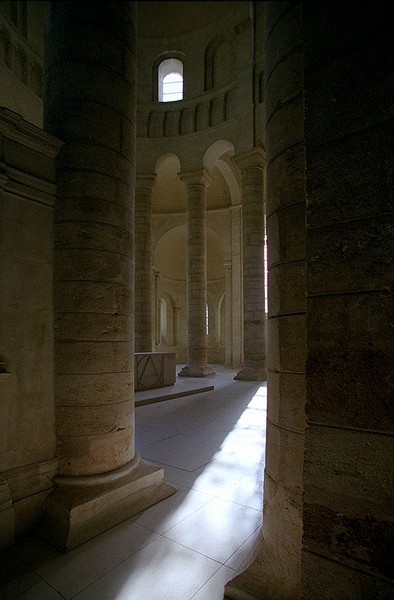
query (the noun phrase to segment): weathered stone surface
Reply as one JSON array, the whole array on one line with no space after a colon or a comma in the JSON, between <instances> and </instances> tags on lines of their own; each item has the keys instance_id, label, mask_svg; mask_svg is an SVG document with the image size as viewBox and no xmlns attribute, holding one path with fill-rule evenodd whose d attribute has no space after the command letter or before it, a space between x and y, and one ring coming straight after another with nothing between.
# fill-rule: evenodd
<instances>
[{"instance_id":1,"label":"weathered stone surface","mask_svg":"<svg viewBox=\"0 0 394 600\"><path fill-rule=\"evenodd\" d=\"M102 223L86 222L75 216L73 222L62 222L57 220L55 235L56 235L56 249L63 249L77 248L86 249L93 249L107 251L130 257L132 254L133 244L132 246L133 236L124 226L114 226L110 223Z\"/></svg>"},{"instance_id":2,"label":"weathered stone surface","mask_svg":"<svg viewBox=\"0 0 394 600\"><path fill-rule=\"evenodd\" d=\"M134 386L134 380L133 373L127 369L123 372L114 372L90 374L85 373L64 375L56 374L55 379L58 390L56 401L59 404L82 406L83 405L101 405L124 402L132 398Z\"/></svg>"},{"instance_id":3,"label":"weathered stone surface","mask_svg":"<svg viewBox=\"0 0 394 600\"><path fill-rule=\"evenodd\" d=\"M359 219L373 220L381 214L394 208L392 196L392 164L393 144L391 132L385 123L376 127L359 131L348 137L344 137L341 142L341 154L338 153L336 140L320 145L308 154L308 171L307 223L309 229ZM360 164L363 165L362 176L359 170ZM332 181L337 182L334 189Z\"/></svg>"},{"instance_id":4,"label":"weathered stone surface","mask_svg":"<svg viewBox=\"0 0 394 600\"><path fill-rule=\"evenodd\" d=\"M111 216L111 222L125 225L131 223L132 204L134 191L132 181L124 182L114 178L109 174L85 171L81 172L75 168L70 171L58 173L58 187L56 205L65 219L69 216L74 217L79 216L86 220L96 219L98 215ZM128 219L122 219L126 215Z\"/></svg>"},{"instance_id":5,"label":"weathered stone surface","mask_svg":"<svg viewBox=\"0 0 394 600\"><path fill-rule=\"evenodd\" d=\"M131 289L127 284L114 286L110 282L94 281L60 281L54 283L54 299L59 312L63 313L68 312L104 313L121 314L131 314Z\"/></svg>"},{"instance_id":6,"label":"weathered stone surface","mask_svg":"<svg viewBox=\"0 0 394 600\"><path fill-rule=\"evenodd\" d=\"M305 314L296 314L293 315L277 317L268 319L267 324L267 334L270 341L270 352L267 358L267 369L274 371L284 371L296 373L303 373L305 369Z\"/></svg>"},{"instance_id":7,"label":"weathered stone surface","mask_svg":"<svg viewBox=\"0 0 394 600\"><path fill-rule=\"evenodd\" d=\"M275 157L266 168L266 207L267 219L277 210L301 203L305 204L305 155L303 142L301 140L299 143L284 150L280 155Z\"/></svg>"},{"instance_id":8,"label":"weathered stone surface","mask_svg":"<svg viewBox=\"0 0 394 600\"><path fill-rule=\"evenodd\" d=\"M313 600L317 598L324 600L357 600L364 597L376 599L391 600L394 592L392 582L384 578L380 578L357 569L333 561L328 558L304 551L302 558L302 579L303 597L307 600Z\"/></svg>"},{"instance_id":9,"label":"weathered stone surface","mask_svg":"<svg viewBox=\"0 0 394 600\"><path fill-rule=\"evenodd\" d=\"M288 428L283 428L273 423L268 418L266 453L266 473L268 477L284 486L294 489L301 488L300 483L302 479L304 448L304 431L292 431Z\"/></svg>"},{"instance_id":10,"label":"weathered stone surface","mask_svg":"<svg viewBox=\"0 0 394 600\"><path fill-rule=\"evenodd\" d=\"M130 342L133 336L133 320L130 315L108 314L101 312L95 314L81 313L72 313L55 315L54 324L57 341L82 342L80 341L93 342L106 342L109 340L113 342Z\"/></svg>"},{"instance_id":11,"label":"weathered stone surface","mask_svg":"<svg viewBox=\"0 0 394 600\"><path fill-rule=\"evenodd\" d=\"M301 91L303 87L303 78L304 76L302 58L302 46L300 45L286 56L286 59L278 63L270 75L269 81L266 83L270 93L266 95L265 110L267 125L271 118L277 113L279 120L283 108L293 102L297 91ZM292 136L297 131L297 127L292 128ZM302 130L298 130L300 137L302 140ZM292 145L287 142L286 146Z\"/></svg>"},{"instance_id":12,"label":"weathered stone surface","mask_svg":"<svg viewBox=\"0 0 394 600\"><path fill-rule=\"evenodd\" d=\"M106 432L101 434L97 433L89 435L71 436L67 435L58 437L57 448L57 455L59 458L59 471L63 477L82 477L86 476L97 475L118 469L120 465L126 464L133 459L135 453L134 438L134 431L131 421L127 428L120 431Z\"/></svg>"},{"instance_id":13,"label":"weathered stone surface","mask_svg":"<svg viewBox=\"0 0 394 600\"><path fill-rule=\"evenodd\" d=\"M102 532L127 519L173 494L177 490L163 482L163 470L141 461L135 470L129 475L113 483L98 487L86 488L73 487L55 490L47 499L45 519L40 523L39 531L42 536L63 551L67 551L81 544Z\"/></svg>"},{"instance_id":14,"label":"weathered stone surface","mask_svg":"<svg viewBox=\"0 0 394 600\"><path fill-rule=\"evenodd\" d=\"M298 313L306 311L306 269L304 260L274 265L269 269L268 278L269 297L268 306L268 316L270 317Z\"/></svg>"},{"instance_id":15,"label":"weathered stone surface","mask_svg":"<svg viewBox=\"0 0 394 600\"><path fill-rule=\"evenodd\" d=\"M109 372L116 373L120 372L125 373L132 370L133 361L133 357L130 351L130 341L121 342L115 341L101 342L75 341L57 343L57 374L66 375L93 375L104 374Z\"/></svg>"},{"instance_id":16,"label":"weathered stone surface","mask_svg":"<svg viewBox=\"0 0 394 600\"><path fill-rule=\"evenodd\" d=\"M304 432L305 426L305 413L306 379L304 373L293 373L268 371L268 379L267 384L270 390L269 405L269 409L270 421L275 424L299 432Z\"/></svg>"},{"instance_id":17,"label":"weathered stone surface","mask_svg":"<svg viewBox=\"0 0 394 600\"><path fill-rule=\"evenodd\" d=\"M127 257L123 256L121 261L119 255L104 250L84 249L62 249L58 248L55 252L55 281L80 280L88 280L110 282L117 284L128 284L131 271L131 257Z\"/></svg>"},{"instance_id":18,"label":"weathered stone surface","mask_svg":"<svg viewBox=\"0 0 394 600\"><path fill-rule=\"evenodd\" d=\"M91 435L116 432L129 432L132 428L130 421L130 417L133 407L133 399L119 403L115 403L99 406L95 406L93 412L90 405L78 406L63 406L59 405L56 412L58 425L57 429L58 435L62 436L67 435Z\"/></svg>"},{"instance_id":19,"label":"weathered stone surface","mask_svg":"<svg viewBox=\"0 0 394 600\"><path fill-rule=\"evenodd\" d=\"M394 416L392 379L391 375L394 362L391 325L393 317L392 297L389 293L341 295L312 298L308 300L310 333L308 339L307 373L308 379L308 396L307 412L309 420L343 426L364 428L370 430L391 431Z\"/></svg>"},{"instance_id":20,"label":"weathered stone surface","mask_svg":"<svg viewBox=\"0 0 394 600\"><path fill-rule=\"evenodd\" d=\"M382 216L355 222L348 222L334 228L329 226L322 231L311 230L308 240L307 260L309 269L308 276L308 293L328 293L332 292L341 293L358 292L362 290L382 290L382 280L392 287L394 274L392 257L394 247L393 240L393 222L392 217Z\"/></svg>"},{"instance_id":21,"label":"weathered stone surface","mask_svg":"<svg viewBox=\"0 0 394 600\"><path fill-rule=\"evenodd\" d=\"M305 260L306 249L305 214L305 206L304 201L300 203L285 207L284 210L278 211L271 215L267 220L267 249L269 270L273 264L297 261Z\"/></svg>"},{"instance_id":22,"label":"weathered stone surface","mask_svg":"<svg viewBox=\"0 0 394 600\"><path fill-rule=\"evenodd\" d=\"M394 448L393 435L383 435L377 432L335 427L311 423L308 427L304 466L304 479L308 484L305 488L304 494L305 502L309 505L315 504L328 507L332 511L351 517L356 516L362 517L369 515L384 521L388 518L393 501L392 456ZM308 530L304 529L304 535L308 537Z\"/></svg>"},{"instance_id":23,"label":"weathered stone surface","mask_svg":"<svg viewBox=\"0 0 394 600\"><path fill-rule=\"evenodd\" d=\"M300 143L303 139L303 131L302 120L300 119L303 109L303 96L300 88L289 100L281 105L282 99L278 99L278 104L279 108L274 113L266 126L266 143L271 149L269 156L267 154L267 164L270 165L275 158L288 150L288 148ZM289 121L294 125L289 127Z\"/></svg>"},{"instance_id":24,"label":"weathered stone surface","mask_svg":"<svg viewBox=\"0 0 394 600\"><path fill-rule=\"evenodd\" d=\"M351 515L339 513L329 507L314 504L304 503L304 522L308 533L304 537L304 549L322 556L328 556L332 559L342 562L350 566L361 569L368 573L385 577L390 577L392 572L391 543L393 536L393 524L388 520L380 519L370 514L361 514L357 512Z\"/></svg>"}]
</instances>

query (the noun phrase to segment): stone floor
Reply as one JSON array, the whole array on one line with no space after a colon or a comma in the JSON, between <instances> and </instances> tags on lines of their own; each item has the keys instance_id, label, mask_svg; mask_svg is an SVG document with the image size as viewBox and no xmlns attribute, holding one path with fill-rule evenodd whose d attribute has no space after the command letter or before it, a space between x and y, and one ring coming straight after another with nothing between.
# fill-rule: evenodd
<instances>
[{"instance_id":1,"label":"stone floor","mask_svg":"<svg viewBox=\"0 0 394 600\"><path fill-rule=\"evenodd\" d=\"M186 390L188 395L160 401L160 392L167 396L171 390L151 390L152 404L145 404L148 392L137 392L135 401L143 400L142 405L136 407L136 447L143 458L164 468L165 480L177 488L177 492L169 498L82 545L66 554L61 554L33 535L20 540L13 546L0 554L0 600L223 600L224 584L245 568L250 560L250 551L261 523L262 485L264 462L266 412L266 383L234 381L235 372L215 365L215 376L178 382L172 391ZM196 388L214 385L214 390L196 393Z\"/></svg>"}]
</instances>

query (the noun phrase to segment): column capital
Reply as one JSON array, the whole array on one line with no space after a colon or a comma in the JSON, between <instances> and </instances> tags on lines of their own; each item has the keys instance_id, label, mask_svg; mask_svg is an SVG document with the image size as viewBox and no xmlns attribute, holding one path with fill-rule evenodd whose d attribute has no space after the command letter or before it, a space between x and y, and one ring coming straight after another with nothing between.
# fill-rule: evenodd
<instances>
[{"instance_id":1,"label":"column capital","mask_svg":"<svg viewBox=\"0 0 394 600\"><path fill-rule=\"evenodd\" d=\"M204 169L190 172L178 172L179 179L184 182L186 186L190 186L203 185L207 188L211 183L212 179L208 172Z\"/></svg>"},{"instance_id":2,"label":"column capital","mask_svg":"<svg viewBox=\"0 0 394 600\"><path fill-rule=\"evenodd\" d=\"M233 160L238 167L239 167L241 171L248 168L258 167L263 168L265 163L266 154L262 147L258 146L251 149L245 153L234 156Z\"/></svg>"},{"instance_id":3,"label":"column capital","mask_svg":"<svg viewBox=\"0 0 394 600\"><path fill-rule=\"evenodd\" d=\"M153 185L156 179L156 174L136 173L135 183L135 187L136 191L145 191L151 193L152 191Z\"/></svg>"}]
</instances>

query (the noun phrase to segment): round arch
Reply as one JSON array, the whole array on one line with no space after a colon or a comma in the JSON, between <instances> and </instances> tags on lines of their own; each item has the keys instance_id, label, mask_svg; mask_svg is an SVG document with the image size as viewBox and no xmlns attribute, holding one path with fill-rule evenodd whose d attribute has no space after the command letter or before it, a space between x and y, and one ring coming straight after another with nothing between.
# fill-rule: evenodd
<instances>
[{"instance_id":1,"label":"round arch","mask_svg":"<svg viewBox=\"0 0 394 600\"><path fill-rule=\"evenodd\" d=\"M157 241L154 250L154 264L159 270L163 277L179 281L186 281L187 277L187 232L186 225L180 225L166 231ZM210 280L222 279L225 275L224 270L224 264L225 250L223 241L219 235L211 228L207 227L207 279Z\"/></svg>"}]
</instances>

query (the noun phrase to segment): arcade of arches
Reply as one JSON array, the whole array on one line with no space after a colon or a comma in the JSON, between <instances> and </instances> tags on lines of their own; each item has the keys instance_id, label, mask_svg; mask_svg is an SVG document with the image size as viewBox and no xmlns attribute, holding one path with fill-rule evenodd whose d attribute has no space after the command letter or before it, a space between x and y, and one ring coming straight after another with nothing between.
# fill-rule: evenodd
<instances>
[{"instance_id":1,"label":"arcade of arches","mask_svg":"<svg viewBox=\"0 0 394 600\"><path fill-rule=\"evenodd\" d=\"M392 23L388 1L372 2L2 2L0 6L0 421L0 548L6 548L35 527L54 545L65 551L169 496L175 490L163 480L163 470L142 460L134 443L134 352L175 352L177 363L185 365L176 376L204 378L218 363L236 370L238 379L267 381L268 407L263 523L250 567L226 585L226 597L235 599L350 600L392 598L393 451L392 186ZM183 100L160 102L159 65L170 59L183 68Z\"/></svg>"}]
</instances>

